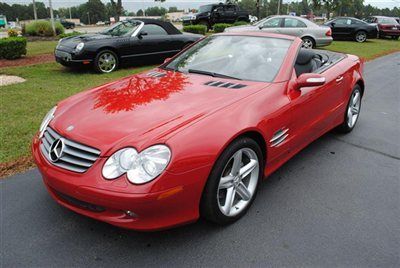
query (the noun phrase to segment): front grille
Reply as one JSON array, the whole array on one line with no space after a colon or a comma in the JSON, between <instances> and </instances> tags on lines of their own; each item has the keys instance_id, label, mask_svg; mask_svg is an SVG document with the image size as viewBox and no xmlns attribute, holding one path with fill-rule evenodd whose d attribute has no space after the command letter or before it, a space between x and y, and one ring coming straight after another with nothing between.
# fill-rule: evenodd
<instances>
[{"instance_id":1,"label":"front grille","mask_svg":"<svg viewBox=\"0 0 400 268\"><path fill-rule=\"evenodd\" d=\"M50 163L61 168L80 173L86 172L94 163L99 157L100 151L96 149L70 140L63 137L51 128L47 127L41 140L40 148L42 153ZM50 155L50 149L53 143L58 140L62 140L64 144L63 149L59 157L56 161L51 160Z\"/></svg>"}]
</instances>

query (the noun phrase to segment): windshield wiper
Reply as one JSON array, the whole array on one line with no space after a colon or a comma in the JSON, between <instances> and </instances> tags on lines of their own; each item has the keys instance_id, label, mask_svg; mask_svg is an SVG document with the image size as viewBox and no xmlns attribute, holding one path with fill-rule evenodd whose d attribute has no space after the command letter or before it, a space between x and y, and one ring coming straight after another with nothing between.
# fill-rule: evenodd
<instances>
[{"instance_id":1,"label":"windshield wiper","mask_svg":"<svg viewBox=\"0 0 400 268\"><path fill-rule=\"evenodd\" d=\"M239 78L226 75L213 72L204 71L202 70L188 69L188 73L192 73L206 75L215 77L224 78L239 80L243 80Z\"/></svg>"}]
</instances>

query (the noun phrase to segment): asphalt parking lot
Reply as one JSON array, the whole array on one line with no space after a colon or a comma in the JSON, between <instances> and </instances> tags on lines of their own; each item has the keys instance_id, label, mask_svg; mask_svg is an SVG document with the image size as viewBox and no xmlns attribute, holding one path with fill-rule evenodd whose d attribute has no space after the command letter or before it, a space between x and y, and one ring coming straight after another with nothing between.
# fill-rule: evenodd
<instances>
[{"instance_id":1,"label":"asphalt parking lot","mask_svg":"<svg viewBox=\"0 0 400 268\"><path fill-rule=\"evenodd\" d=\"M153 233L141 233L120 229L80 216L57 205L46 192L37 169L0 180L1 192L1 267L96 266L175 266L231 266L235 267L260 266L308 266L339 267L347 266L376 267L400 267L400 148L399 144L400 130L400 88L398 80L400 75L400 53L395 53L367 63L364 71L367 88L358 125L352 133L345 136L331 132L312 144L291 160L264 182L253 206L244 218L231 226L221 227L202 221L176 229Z\"/></svg>"}]
</instances>

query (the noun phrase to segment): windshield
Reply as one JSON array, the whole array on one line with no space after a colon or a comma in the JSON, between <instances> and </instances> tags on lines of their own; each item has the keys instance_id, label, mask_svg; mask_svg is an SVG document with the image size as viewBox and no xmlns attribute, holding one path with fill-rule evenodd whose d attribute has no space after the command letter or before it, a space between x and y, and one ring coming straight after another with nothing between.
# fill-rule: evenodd
<instances>
[{"instance_id":1,"label":"windshield","mask_svg":"<svg viewBox=\"0 0 400 268\"><path fill-rule=\"evenodd\" d=\"M117 23L111 27L104 30L105 31L98 32L101 34L115 36L123 36L130 35L140 26L141 22L139 21L123 21Z\"/></svg>"},{"instance_id":2,"label":"windshield","mask_svg":"<svg viewBox=\"0 0 400 268\"><path fill-rule=\"evenodd\" d=\"M383 24L398 24L396 20L393 18L378 18L378 23Z\"/></svg>"},{"instance_id":3,"label":"windshield","mask_svg":"<svg viewBox=\"0 0 400 268\"><path fill-rule=\"evenodd\" d=\"M272 81L280 69L284 58L291 44L290 40L274 38L243 36L211 36L201 41L180 55L168 64L165 68L187 73L193 73L245 80L268 82Z\"/></svg>"},{"instance_id":4,"label":"windshield","mask_svg":"<svg viewBox=\"0 0 400 268\"><path fill-rule=\"evenodd\" d=\"M200 6L199 11L199 13L202 13L211 12L213 6L211 5L203 5L205 6Z\"/></svg>"}]
</instances>

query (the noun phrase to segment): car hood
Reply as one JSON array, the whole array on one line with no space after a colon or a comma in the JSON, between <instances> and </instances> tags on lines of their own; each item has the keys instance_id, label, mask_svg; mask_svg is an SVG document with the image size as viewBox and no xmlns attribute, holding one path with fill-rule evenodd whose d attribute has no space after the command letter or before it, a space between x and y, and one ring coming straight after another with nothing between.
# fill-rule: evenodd
<instances>
[{"instance_id":1,"label":"car hood","mask_svg":"<svg viewBox=\"0 0 400 268\"><path fill-rule=\"evenodd\" d=\"M181 129L189 126L205 117L266 87L268 83L242 81L216 78L209 76L193 74L185 74L176 72L157 69L142 74L131 76L115 82L86 91L71 97L59 103L54 120L50 123L52 127L66 138L100 149L103 156L107 156L117 149L127 146L133 146L139 150L153 144L165 142L169 137ZM221 87L222 83L241 84L242 88L233 88ZM212 81L216 82L220 81L219 85L208 84Z\"/></svg>"},{"instance_id":2,"label":"car hood","mask_svg":"<svg viewBox=\"0 0 400 268\"><path fill-rule=\"evenodd\" d=\"M82 35L74 36L63 38L61 42L59 43L58 48L66 47L67 48L75 48L77 44L83 42L87 42L97 40L111 39L116 37L114 37L109 35L97 34L84 34Z\"/></svg>"},{"instance_id":3,"label":"car hood","mask_svg":"<svg viewBox=\"0 0 400 268\"><path fill-rule=\"evenodd\" d=\"M243 26L238 26L230 27L225 29L225 32L233 32L250 31L258 31L260 30L258 26L250 25L241 25Z\"/></svg>"}]
</instances>

